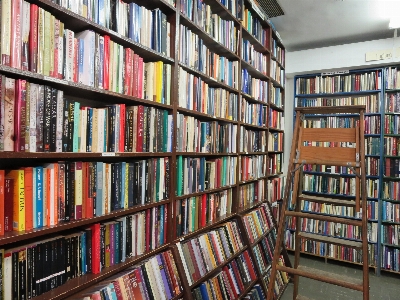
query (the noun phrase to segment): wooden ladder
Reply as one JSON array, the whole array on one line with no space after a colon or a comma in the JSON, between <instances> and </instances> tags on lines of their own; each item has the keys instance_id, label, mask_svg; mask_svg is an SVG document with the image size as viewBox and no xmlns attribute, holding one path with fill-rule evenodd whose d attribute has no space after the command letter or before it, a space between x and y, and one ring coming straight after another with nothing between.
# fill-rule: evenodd
<instances>
[{"instance_id":1,"label":"wooden ladder","mask_svg":"<svg viewBox=\"0 0 400 300\"><path fill-rule=\"evenodd\" d=\"M363 300L369 300L369 274L367 228L367 213L364 134L364 118L365 106L340 106L338 107L309 107L296 109L296 117L287 180L275 248L270 281L268 288L267 300L271 300L274 296L273 289L277 271L282 271L293 275L294 290L292 299L307 299L298 294L299 276L305 277L324 282L363 292ZM339 245L362 250L363 270L363 276L360 280L300 265L300 257L301 241L310 240L335 245ZM350 168L355 174L355 200L350 200L339 197L314 196L303 194L303 167L307 164L316 165L339 166ZM361 228L361 241L348 240L314 233L300 231L302 218L353 225ZM356 114L359 119L359 124L353 128L304 128L302 122L310 114L349 114ZM300 208L303 200L314 202L353 207L356 213L361 212L361 219L349 218L302 212ZM296 221L295 242L295 255L293 268L278 265L280 245L284 243L286 217L295 217ZM291 194L293 210L288 210L288 203Z\"/></svg>"}]
</instances>

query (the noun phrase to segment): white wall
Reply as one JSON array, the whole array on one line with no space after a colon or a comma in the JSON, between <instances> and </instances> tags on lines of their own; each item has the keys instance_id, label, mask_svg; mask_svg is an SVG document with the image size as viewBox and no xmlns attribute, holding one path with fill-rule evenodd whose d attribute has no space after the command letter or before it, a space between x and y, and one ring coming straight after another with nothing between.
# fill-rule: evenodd
<instances>
[{"instance_id":1,"label":"white wall","mask_svg":"<svg viewBox=\"0 0 400 300\"><path fill-rule=\"evenodd\" d=\"M365 62L365 56L367 52L390 49L396 49L400 47L400 37L394 38L355 43L290 52L286 52L286 75L285 98L285 128L284 157L283 172L286 174L289 161L292 139L293 127L293 118L294 82L293 78L295 75L324 72L328 71L354 69L361 68L376 67L386 65L400 64L400 55L396 55L396 51L393 51L392 58L383 60Z\"/></svg>"}]
</instances>

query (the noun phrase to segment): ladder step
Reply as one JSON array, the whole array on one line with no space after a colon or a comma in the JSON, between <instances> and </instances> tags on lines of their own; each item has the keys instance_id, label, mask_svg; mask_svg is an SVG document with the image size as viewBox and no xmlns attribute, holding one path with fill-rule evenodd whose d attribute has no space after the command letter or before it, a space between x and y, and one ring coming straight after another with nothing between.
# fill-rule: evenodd
<instances>
[{"instance_id":1,"label":"ladder step","mask_svg":"<svg viewBox=\"0 0 400 300\"><path fill-rule=\"evenodd\" d=\"M332 204L340 205L345 206L355 206L356 204L357 203L353 200L348 200L336 198L308 195L302 194L297 197L302 200L306 200L312 202L316 202Z\"/></svg>"},{"instance_id":2,"label":"ladder step","mask_svg":"<svg viewBox=\"0 0 400 300\"><path fill-rule=\"evenodd\" d=\"M298 236L301 238L311 240L322 242L326 242L326 243L344 246L347 246L353 248L362 248L362 242L348 240L334 237L317 234L306 232L299 232Z\"/></svg>"},{"instance_id":3,"label":"ladder step","mask_svg":"<svg viewBox=\"0 0 400 300\"><path fill-rule=\"evenodd\" d=\"M347 224L357 226L362 226L362 222L361 220L357 220L345 218L335 217L324 215L315 214L291 211L287 210L286 212L285 210L285 216L290 216L302 218L306 218L318 220L327 221L338 223Z\"/></svg>"},{"instance_id":4,"label":"ladder step","mask_svg":"<svg viewBox=\"0 0 400 300\"><path fill-rule=\"evenodd\" d=\"M319 281L328 283L363 292L363 286L362 281L354 278L342 275L328 272L317 269L311 268L304 266L299 265L297 269L291 268L284 266L276 265L277 270L283 271L292 274L297 275Z\"/></svg>"}]
</instances>

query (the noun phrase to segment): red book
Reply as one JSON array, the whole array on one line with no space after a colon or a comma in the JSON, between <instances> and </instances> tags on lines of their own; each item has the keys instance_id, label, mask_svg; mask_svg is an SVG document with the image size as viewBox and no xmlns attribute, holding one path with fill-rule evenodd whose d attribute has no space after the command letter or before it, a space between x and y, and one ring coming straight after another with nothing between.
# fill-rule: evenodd
<instances>
[{"instance_id":1,"label":"red book","mask_svg":"<svg viewBox=\"0 0 400 300\"><path fill-rule=\"evenodd\" d=\"M141 105L139 105L138 108L137 128L137 135L136 148L136 152L143 152L143 134L144 134L143 130L144 124L143 125L144 119L144 107Z\"/></svg>"},{"instance_id":2,"label":"red book","mask_svg":"<svg viewBox=\"0 0 400 300\"><path fill-rule=\"evenodd\" d=\"M207 222L206 216L207 212L207 195L205 194L202 195L201 204L201 218L200 223L201 227L205 227Z\"/></svg>"},{"instance_id":3,"label":"red book","mask_svg":"<svg viewBox=\"0 0 400 300\"><path fill-rule=\"evenodd\" d=\"M119 141L119 152L124 152L125 144L125 129L126 123L125 125L126 115L126 108L125 104L120 104L120 121L119 119L120 124Z\"/></svg>"},{"instance_id":4,"label":"red book","mask_svg":"<svg viewBox=\"0 0 400 300\"><path fill-rule=\"evenodd\" d=\"M110 51L109 49L110 45L110 37L107 35L105 35L104 38L104 57L103 68L104 66L103 75L103 86L105 90L108 90L109 88L109 63L110 57L109 59Z\"/></svg>"},{"instance_id":5,"label":"red book","mask_svg":"<svg viewBox=\"0 0 400 300\"><path fill-rule=\"evenodd\" d=\"M244 253L243 251L243 256L245 260L247 267L248 270L250 274L251 280L255 280L257 277L254 271L253 265L250 257L247 250Z\"/></svg>"},{"instance_id":6,"label":"red book","mask_svg":"<svg viewBox=\"0 0 400 300\"><path fill-rule=\"evenodd\" d=\"M231 266L238 283L240 291L243 291L245 287L244 286L243 280L239 271L239 269L235 260L233 260L231 264Z\"/></svg>"},{"instance_id":7,"label":"red book","mask_svg":"<svg viewBox=\"0 0 400 300\"><path fill-rule=\"evenodd\" d=\"M181 245L183 246L181 247L187 247L192 263L194 267L194 272L192 275L193 280L196 281L200 279L201 277L197 260L192 246L191 241Z\"/></svg>"},{"instance_id":8,"label":"red book","mask_svg":"<svg viewBox=\"0 0 400 300\"><path fill-rule=\"evenodd\" d=\"M4 204L5 188L5 172L4 170L0 170L0 235L4 235L5 230L4 229L4 212L5 208Z\"/></svg>"},{"instance_id":9,"label":"red book","mask_svg":"<svg viewBox=\"0 0 400 300\"><path fill-rule=\"evenodd\" d=\"M171 264L170 258L167 252L163 252L161 253L163 257L167 267L166 270L168 271L169 277L170 278L174 289L174 293L175 295L179 294L180 290L178 281L177 280L176 275Z\"/></svg>"},{"instance_id":10,"label":"red book","mask_svg":"<svg viewBox=\"0 0 400 300\"><path fill-rule=\"evenodd\" d=\"M101 270L100 267L100 225L101 224L98 223L94 224L90 227L92 230L92 273L95 274L99 274Z\"/></svg>"},{"instance_id":11,"label":"red book","mask_svg":"<svg viewBox=\"0 0 400 300\"><path fill-rule=\"evenodd\" d=\"M124 84L124 94L127 95L131 95L131 92L132 90L130 82L131 82L132 70L132 58L131 53L132 55L132 50L129 48L125 48L125 65Z\"/></svg>"},{"instance_id":12,"label":"red book","mask_svg":"<svg viewBox=\"0 0 400 300\"><path fill-rule=\"evenodd\" d=\"M138 70L139 68L138 77L138 90L137 97L142 98L143 98L143 83L144 65L143 58L141 57L139 57L139 63Z\"/></svg>"},{"instance_id":13,"label":"red book","mask_svg":"<svg viewBox=\"0 0 400 300\"><path fill-rule=\"evenodd\" d=\"M14 126L15 138L14 147L14 151L18 152L21 151L25 151L25 138L26 116L26 80L17 79L16 82L16 95L14 115L15 119Z\"/></svg>"},{"instance_id":14,"label":"red book","mask_svg":"<svg viewBox=\"0 0 400 300\"><path fill-rule=\"evenodd\" d=\"M13 179L9 178L5 178L5 182L4 201L4 232L8 232L13 230L13 226L12 222L13 218L13 204L14 190L14 186Z\"/></svg>"},{"instance_id":15,"label":"red book","mask_svg":"<svg viewBox=\"0 0 400 300\"><path fill-rule=\"evenodd\" d=\"M11 10L12 8L11 41L11 67L21 69L21 52L22 46L21 48L22 42L22 28L21 24L22 0L13 0Z\"/></svg>"},{"instance_id":16,"label":"red book","mask_svg":"<svg viewBox=\"0 0 400 300\"><path fill-rule=\"evenodd\" d=\"M145 213L146 215L146 222L145 227L146 225L145 232L145 251L147 252L151 250L150 248L151 240L151 224L150 220L151 218L150 213L151 215L150 209L147 209Z\"/></svg>"},{"instance_id":17,"label":"red book","mask_svg":"<svg viewBox=\"0 0 400 300\"><path fill-rule=\"evenodd\" d=\"M134 81L136 76L135 75L136 70L134 68L134 59L135 55L134 50L130 49L131 51L130 56L130 60L129 65L131 72L131 76L129 81L130 95L131 96L135 95L134 94Z\"/></svg>"},{"instance_id":18,"label":"red book","mask_svg":"<svg viewBox=\"0 0 400 300\"><path fill-rule=\"evenodd\" d=\"M125 291L128 297L128 299L135 299L135 298L132 293L132 287L130 283L129 273L131 272L126 272L122 277L123 282L125 290Z\"/></svg>"},{"instance_id":19,"label":"red book","mask_svg":"<svg viewBox=\"0 0 400 300\"><path fill-rule=\"evenodd\" d=\"M27 167L25 168L24 169L24 181L25 203L25 230L29 230L33 229L33 168L31 167ZM0 203L1 205L1 201L0 199Z\"/></svg>"},{"instance_id":20,"label":"red book","mask_svg":"<svg viewBox=\"0 0 400 300\"><path fill-rule=\"evenodd\" d=\"M139 68L139 56L136 54L134 54L133 57L133 94L134 97L138 97L138 86Z\"/></svg>"},{"instance_id":21,"label":"red book","mask_svg":"<svg viewBox=\"0 0 400 300\"><path fill-rule=\"evenodd\" d=\"M134 295L133 299L145 299L144 295L142 295L141 288L144 284L143 279L141 276L141 274L138 268L137 268L133 270L129 275L131 286L133 297Z\"/></svg>"},{"instance_id":22,"label":"red book","mask_svg":"<svg viewBox=\"0 0 400 300\"><path fill-rule=\"evenodd\" d=\"M38 57L37 53L38 49L38 6L35 4L30 4L30 25L29 46L29 51L30 55L29 64L29 70L32 72L37 72L37 61Z\"/></svg>"},{"instance_id":23,"label":"red book","mask_svg":"<svg viewBox=\"0 0 400 300\"><path fill-rule=\"evenodd\" d=\"M228 294L229 294L231 299L236 299L236 292L235 290L233 281L230 275L229 270L227 266L224 266L223 269L222 276L224 280L225 284L227 288Z\"/></svg>"},{"instance_id":24,"label":"red book","mask_svg":"<svg viewBox=\"0 0 400 300\"><path fill-rule=\"evenodd\" d=\"M73 80L74 82L78 82L78 77L79 71L78 73L79 53L79 46L78 39L76 38L74 38L74 50L73 67Z\"/></svg>"}]
</instances>

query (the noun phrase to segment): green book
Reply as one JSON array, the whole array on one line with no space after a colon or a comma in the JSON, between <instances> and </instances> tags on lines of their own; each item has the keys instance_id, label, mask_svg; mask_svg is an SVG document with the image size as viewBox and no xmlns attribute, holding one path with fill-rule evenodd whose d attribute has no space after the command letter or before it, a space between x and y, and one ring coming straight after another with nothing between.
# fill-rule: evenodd
<instances>
[{"instance_id":1,"label":"green book","mask_svg":"<svg viewBox=\"0 0 400 300\"><path fill-rule=\"evenodd\" d=\"M183 162L183 158L182 156L178 156L177 167L177 185L176 194L177 196L181 196L182 194L182 176L183 176L182 172Z\"/></svg>"}]
</instances>

